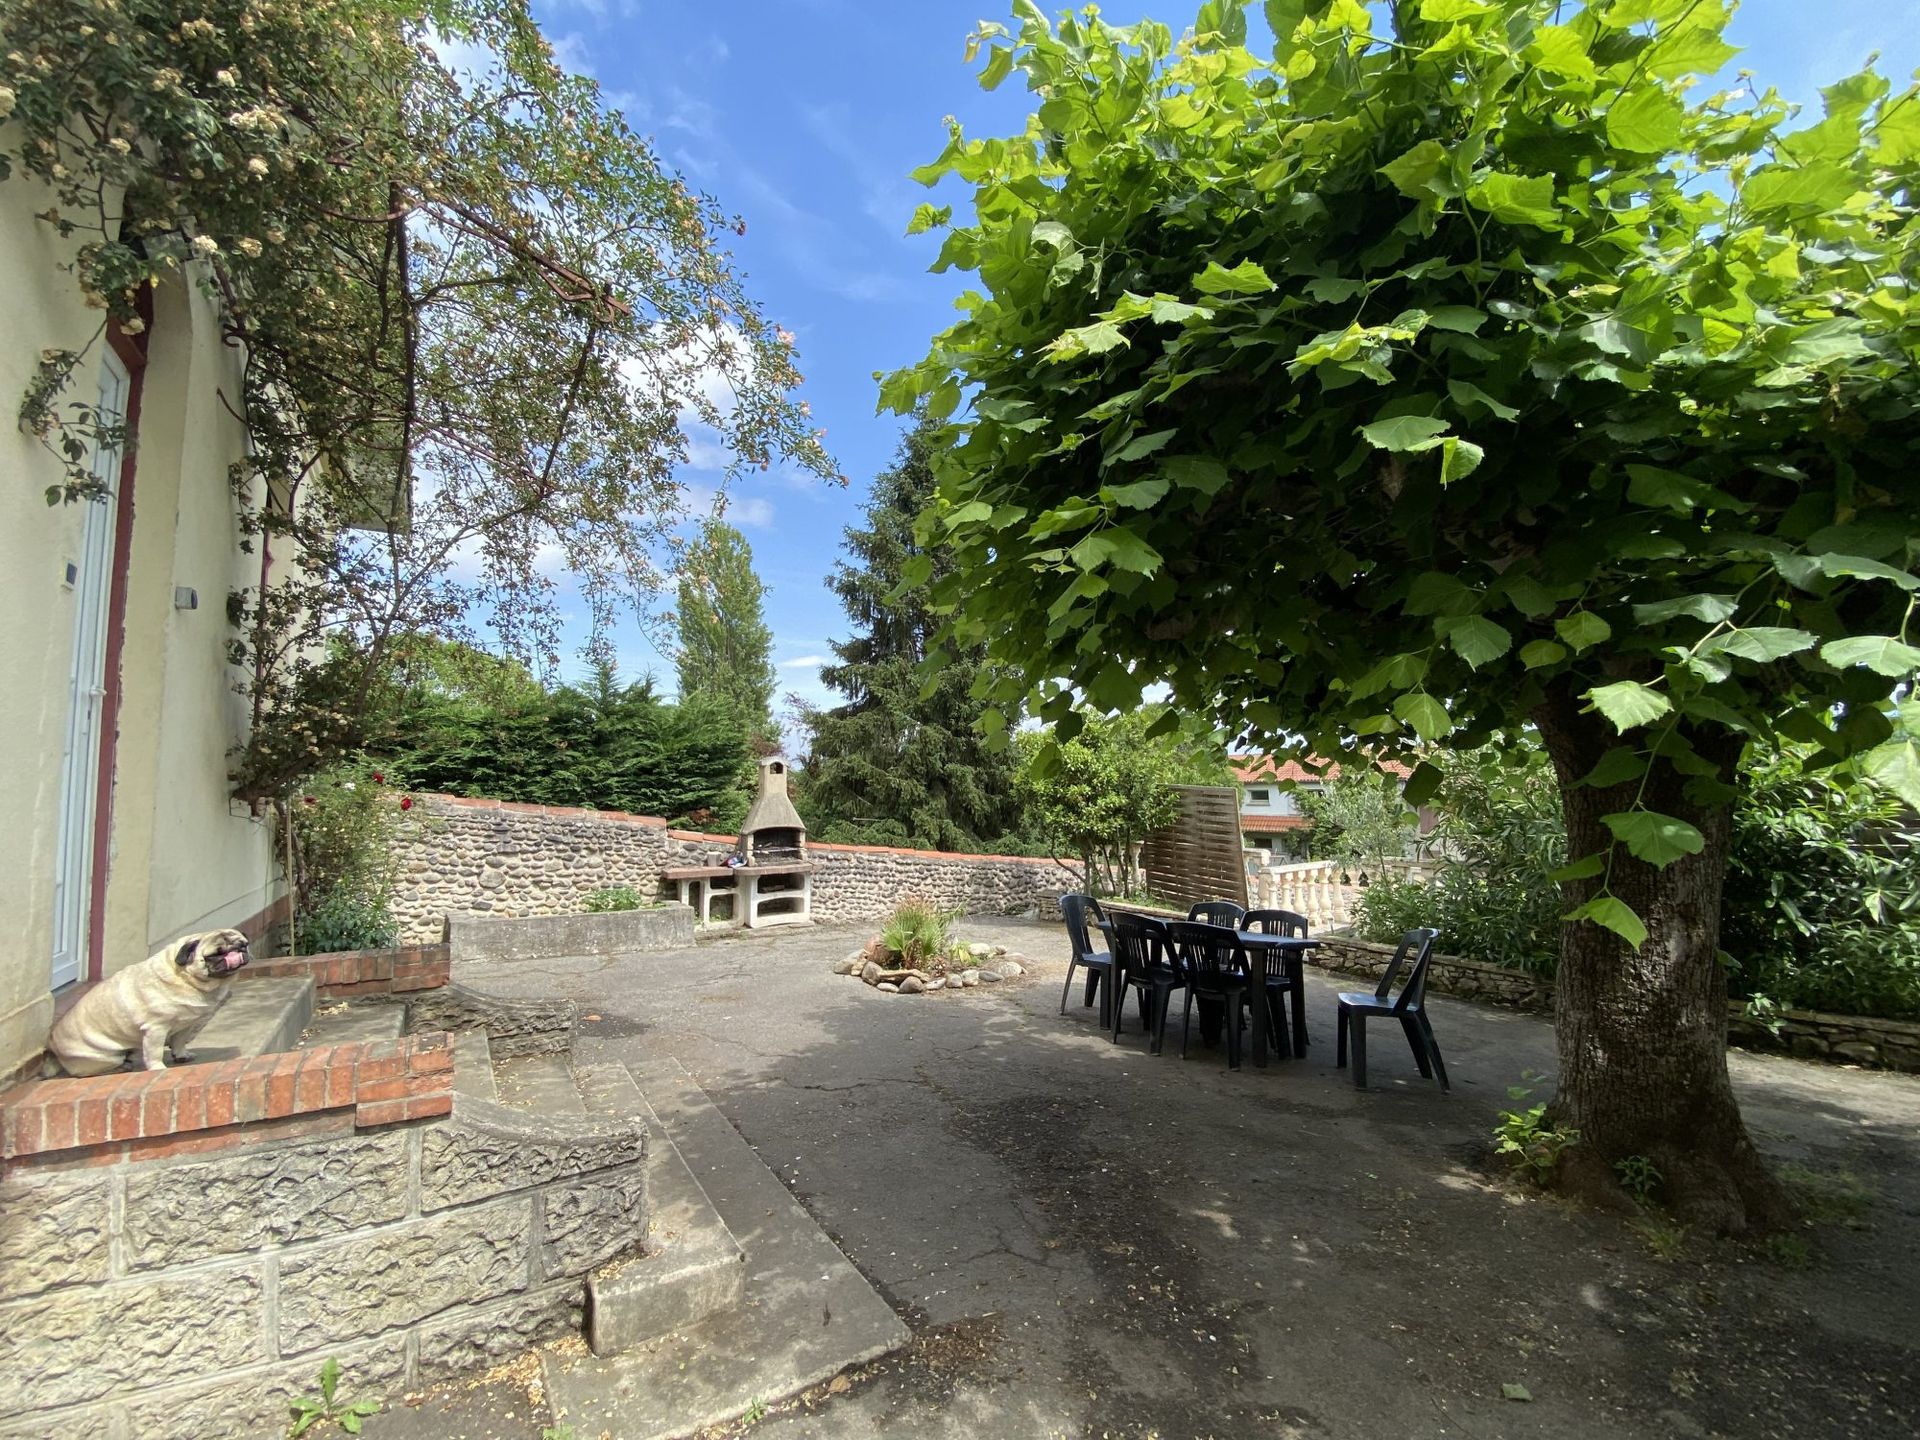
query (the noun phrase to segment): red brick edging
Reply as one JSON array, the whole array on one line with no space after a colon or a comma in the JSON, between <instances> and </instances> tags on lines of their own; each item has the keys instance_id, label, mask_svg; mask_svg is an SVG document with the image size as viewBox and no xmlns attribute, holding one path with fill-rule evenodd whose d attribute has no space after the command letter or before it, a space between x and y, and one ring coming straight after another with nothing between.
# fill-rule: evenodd
<instances>
[{"instance_id":1,"label":"red brick edging","mask_svg":"<svg viewBox=\"0 0 1920 1440\"><path fill-rule=\"evenodd\" d=\"M446 944L415 944L392 949L348 951L254 961L238 973L240 979L312 977L319 998L334 999L371 994L396 994L443 987L450 982L451 954Z\"/></svg>"},{"instance_id":2,"label":"red brick edging","mask_svg":"<svg viewBox=\"0 0 1920 1440\"><path fill-rule=\"evenodd\" d=\"M453 1055L445 1032L387 1041L370 1041L158 1070L27 1082L0 1096L0 1174L24 1161L89 1166L219 1149L309 1133L344 1132L447 1114L452 1108Z\"/></svg>"}]
</instances>

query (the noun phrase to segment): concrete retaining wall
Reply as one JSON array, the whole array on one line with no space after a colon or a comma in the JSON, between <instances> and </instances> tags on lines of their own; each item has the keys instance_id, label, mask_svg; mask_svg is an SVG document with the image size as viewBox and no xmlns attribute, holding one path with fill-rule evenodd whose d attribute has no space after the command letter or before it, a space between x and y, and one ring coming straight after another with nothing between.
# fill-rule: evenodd
<instances>
[{"instance_id":1,"label":"concrete retaining wall","mask_svg":"<svg viewBox=\"0 0 1920 1440\"><path fill-rule=\"evenodd\" d=\"M731 849L734 837L672 831L658 817L423 795L416 809L426 823L411 828L399 845L400 880L393 908L408 941L438 940L448 915L577 916L588 893L606 886L629 885L648 898L672 899L673 891L660 877L667 868L715 863ZM862 846L812 845L814 918L828 921L884 918L904 895L922 896L942 908L978 913L1014 914L1049 911L1060 891L1075 888L1075 877L1050 860L953 854Z\"/></svg>"},{"instance_id":2,"label":"concrete retaining wall","mask_svg":"<svg viewBox=\"0 0 1920 1440\"><path fill-rule=\"evenodd\" d=\"M500 1360L535 1341L579 1329L586 1274L637 1243L646 1229L645 1130L638 1122L538 1119L462 1095L452 1115L424 1124L289 1134L283 1121L261 1141L208 1154L72 1168L13 1167L0 1187L0 1423L0 1437L63 1435L236 1437L283 1433L289 1398L315 1392L322 1362L339 1358L346 1398L376 1396Z\"/></svg>"},{"instance_id":3,"label":"concrete retaining wall","mask_svg":"<svg viewBox=\"0 0 1920 1440\"><path fill-rule=\"evenodd\" d=\"M445 938L454 960L513 960L556 956L579 956L665 949L692 944L694 937L694 912L687 906L673 902L656 909L593 914L579 913L512 918L496 915L448 915L445 919Z\"/></svg>"}]
</instances>

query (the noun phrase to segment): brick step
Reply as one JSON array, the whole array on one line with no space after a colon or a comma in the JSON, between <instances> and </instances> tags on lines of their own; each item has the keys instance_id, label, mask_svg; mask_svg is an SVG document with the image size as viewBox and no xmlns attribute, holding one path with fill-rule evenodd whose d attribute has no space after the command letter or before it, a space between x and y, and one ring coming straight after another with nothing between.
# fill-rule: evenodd
<instances>
[{"instance_id":1,"label":"brick step","mask_svg":"<svg viewBox=\"0 0 1920 1440\"><path fill-rule=\"evenodd\" d=\"M906 1344L907 1327L778 1180L682 1067L669 1056L626 1067L648 1103L650 1120L672 1145L745 1254L743 1300L609 1357L543 1353L545 1392L556 1424L567 1423L583 1435L610 1433L624 1440L671 1440L736 1417L758 1402L769 1403Z\"/></svg>"},{"instance_id":2,"label":"brick step","mask_svg":"<svg viewBox=\"0 0 1920 1440\"><path fill-rule=\"evenodd\" d=\"M650 1124L650 1143L647 1164L649 1207L644 1254L588 1277L587 1338L596 1356L618 1354L742 1304L745 1288L745 1254L624 1066L605 1064L584 1066L578 1070L579 1087L591 1111L617 1117L640 1117Z\"/></svg>"},{"instance_id":3,"label":"brick step","mask_svg":"<svg viewBox=\"0 0 1920 1440\"><path fill-rule=\"evenodd\" d=\"M255 980L234 986L225 1002L190 1047L196 1063L251 1058L258 1055L295 1049L315 1010L315 985L310 977Z\"/></svg>"},{"instance_id":4,"label":"brick step","mask_svg":"<svg viewBox=\"0 0 1920 1440\"><path fill-rule=\"evenodd\" d=\"M299 1038L296 1048L309 1049L355 1041L397 1039L405 1031L405 1005L384 1001L323 1003Z\"/></svg>"}]
</instances>

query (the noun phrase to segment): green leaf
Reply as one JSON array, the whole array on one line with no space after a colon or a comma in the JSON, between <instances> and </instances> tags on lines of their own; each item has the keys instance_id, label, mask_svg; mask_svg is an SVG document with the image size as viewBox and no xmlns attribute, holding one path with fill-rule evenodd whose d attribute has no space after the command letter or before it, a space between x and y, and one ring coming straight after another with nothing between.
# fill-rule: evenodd
<instances>
[{"instance_id":1,"label":"green leaf","mask_svg":"<svg viewBox=\"0 0 1920 1440\"><path fill-rule=\"evenodd\" d=\"M1114 322L1102 320L1086 326L1074 328L1064 332L1042 349L1048 359L1055 362L1074 359L1086 354L1100 354L1129 344L1124 334Z\"/></svg>"},{"instance_id":2,"label":"green leaf","mask_svg":"<svg viewBox=\"0 0 1920 1440\"><path fill-rule=\"evenodd\" d=\"M1520 176L1502 172L1490 172L1469 188L1468 199L1474 206L1506 224L1527 225L1545 229L1559 229L1564 220L1555 204L1554 182L1550 176Z\"/></svg>"},{"instance_id":3,"label":"green leaf","mask_svg":"<svg viewBox=\"0 0 1920 1440\"><path fill-rule=\"evenodd\" d=\"M1167 478L1152 477L1147 479L1103 489L1102 497L1126 508L1142 509L1151 507L1166 495L1172 486Z\"/></svg>"},{"instance_id":4,"label":"green leaf","mask_svg":"<svg viewBox=\"0 0 1920 1440\"><path fill-rule=\"evenodd\" d=\"M1711 75L1740 52L1741 48L1727 43L1708 26L1679 30L1663 30L1645 60L1646 72L1659 79L1676 79L1689 74Z\"/></svg>"},{"instance_id":5,"label":"green leaf","mask_svg":"<svg viewBox=\"0 0 1920 1440\"><path fill-rule=\"evenodd\" d=\"M1469 474L1478 468L1484 457L1484 450L1479 445L1449 435L1441 441L1442 460L1440 480L1443 485L1448 484Z\"/></svg>"},{"instance_id":6,"label":"green leaf","mask_svg":"<svg viewBox=\"0 0 1920 1440\"><path fill-rule=\"evenodd\" d=\"M1069 558L1075 566L1083 570L1091 570L1108 561L1114 553L1116 547L1111 537L1112 532L1108 531L1085 536L1069 550Z\"/></svg>"},{"instance_id":7,"label":"green leaf","mask_svg":"<svg viewBox=\"0 0 1920 1440\"><path fill-rule=\"evenodd\" d=\"M1381 167L1380 171L1401 194L1414 199L1443 198L1458 192L1451 179L1451 160L1446 148L1436 140L1427 139Z\"/></svg>"},{"instance_id":8,"label":"green leaf","mask_svg":"<svg viewBox=\"0 0 1920 1440\"><path fill-rule=\"evenodd\" d=\"M1723 653L1761 663L1768 663L1811 648L1818 642L1818 637L1810 632L1791 627L1749 627L1710 637L1699 647L1702 655Z\"/></svg>"},{"instance_id":9,"label":"green leaf","mask_svg":"<svg viewBox=\"0 0 1920 1440\"><path fill-rule=\"evenodd\" d=\"M1629 477L1628 499L1631 503L1680 511L1693 508L1705 486L1686 475L1656 467L1635 464L1626 466Z\"/></svg>"},{"instance_id":10,"label":"green leaf","mask_svg":"<svg viewBox=\"0 0 1920 1440\"><path fill-rule=\"evenodd\" d=\"M1391 708L1393 716L1412 728L1423 741L1436 742L1444 738L1452 730L1452 723L1443 705L1427 692L1415 692L1397 697Z\"/></svg>"},{"instance_id":11,"label":"green leaf","mask_svg":"<svg viewBox=\"0 0 1920 1440\"><path fill-rule=\"evenodd\" d=\"M1448 429L1448 422L1430 417L1411 415L1403 415L1359 427L1359 432L1374 448L1396 452L1400 452L1429 447L1424 444Z\"/></svg>"},{"instance_id":12,"label":"green leaf","mask_svg":"<svg viewBox=\"0 0 1920 1440\"><path fill-rule=\"evenodd\" d=\"M1658 868L1662 868L1687 855L1699 853L1704 847L1704 836L1696 827L1681 819L1642 809L1638 809L1601 816L1602 822L1635 857Z\"/></svg>"},{"instance_id":13,"label":"green leaf","mask_svg":"<svg viewBox=\"0 0 1920 1440\"><path fill-rule=\"evenodd\" d=\"M937 207L930 203L922 203L916 207L910 220L906 231L907 235L917 235L950 222L952 214L952 206L943 206Z\"/></svg>"},{"instance_id":14,"label":"green leaf","mask_svg":"<svg viewBox=\"0 0 1920 1440\"><path fill-rule=\"evenodd\" d=\"M1815 557L1821 573L1831 578L1866 578L1887 580L1908 591L1920 589L1920 579L1905 571L1865 557L1827 553Z\"/></svg>"},{"instance_id":15,"label":"green leaf","mask_svg":"<svg viewBox=\"0 0 1920 1440\"><path fill-rule=\"evenodd\" d=\"M1117 568L1149 576L1160 567L1163 558L1158 551L1131 531L1123 527L1116 527L1104 532L1112 544L1112 564Z\"/></svg>"},{"instance_id":16,"label":"green leaf","mask_svg":"<svg viewBox=\"0 0 1920 1440\"><path fill-rule=\"evenodd\" d=\"M1682 137L1683 107L1680 101L1661 88L1647 87L1624 94L1606 112L1607 141L1616 148L1646 155L1666 153L1679 145Z\"/></svg>"},{"instance_id":17,"label":"green leaf","mask_svg":"<svg viewBox=\"0 0 1920 1440\"><path fill-rule=\"evenodd\" d=\"M1528 669L1540 668L1557 663L1569 654L1565 647L1553 641L1541 639L1529 642L1521 648L1519 655L1522 665Z\"/></svg>"},{"instance_id":18,"label":"green leaf","mask_svg":"<svg viewBox=\"0 0 1920 1440\"><path fill-rule=\"evenodd\" d=\"M1794 166L1782 164L1768 165L1751 173L1738 191L1737 202L1746 211L1757 216L1775 210L1788 210L1817 213L1836 209L1852 196L1858 186L1851 172L1836 162Z\"/></svg>"},{"instance_id":19,"label":"green leaf","mask_svg":"<svg viewBox=\"0 0 1920 1440\"><path fill-rule=\"evenodd\" d=\"M1128 442L1112 459L1110 463L1123 464L1136 461L1162 448L1178 433L1176 429L1167 429L1136 437Z\"/></svg>"},{"instance_id":20,"label":"green leaf","mask_svg":"<svg viewBox=\"0 0 1920 1440\"><path fill-rule=\"evenodd\" d=\"M1209 295L1247 295L1265 293L1277 288L1261 266L1250 260L1244 260L1230 270L1223 267L1217 262L1210 262L1201 273L1193 277L1192 283L1201 293Z\"/></svg>"},{"instance_id":21,"label":"green leaf","mask_svg":"<svg viewBox=\"0 0 1920 1440\"><path fill-rule=\"evenodd\" d=\"M1004 46L989 47L989 58L979 77L979 84L983 90L992 91L1000 85L1011 71L1013 64L1013 50Z\"/></svg>"},{"instance_id":22,"label":"green leaf","mask_svg":"<svg viewBox=\"0 0 1920 1440\"><path fill-rule=\"evenodd\" d=\"M1737 609L1733 597L1722 595L1693 595L1659 602L1633 605L1632 610L1635 620L1642 624L1661 624L1683 615L1711 625L1731 619Z\"/></svg>"},{"instance_id":23,"label":"green leaf","mask_svg":"<svg viewBox=\"0 0 1920 1440\"><path fill-rule=\"evenodd\" d=\"M322 1398L328 1408L332 1408L341 1368L337 1358L329 1356L324 1362L319 1373Z\"/></svg>"},{"instance_id":24,"label":"green leaf","mask_svg":"<svg viewBox=\"0 0 1920 1440\"><path fill-rule=\"evenodd\" d=\"M1478 603L1478 595L1453 575L1445 572L1429 571L1416 576L1409 585L1405 608L1409 615L1462 615L1474 610Z\"/></svg>"},{"instance_id":25,"label":"green leaf","mask_svg":"<svg viewBox=\"0 0 1920 1440\"><path fill-rule=\"evenodd\" d=\"M1200 491L1204 495L1210 497L1224 487L1230 476L1225 464L1211 458L1196 456L1171 456L1160 462L1160 470L1181 487Z\"/></svg>"},{"instance_id":26,"label":"green leaf","mask_svg":"<svg viewBox=\"0 0 1920 1440\"><path fill-rule=\"evenodd\" d=\"M1820 655L1826 662L1837 667L1864 666L1879 674L1895 678L1901 678L1920 668L1920 649L1891 637L1879 636L1860 636L1831 642L1821 648Z\"/></svg>"},{"instance_id":27,"label":"green leaf","mask_svg":"<svg viewBox=\"0 0 1920 1440\"><path fill-rule=\"evenodd\" d=\"M1509 1401L1522 1402L1531 1402L1533 1398L1527 1387L1517 1383L1505 1382L1501 1387L1503 1398Z\"/></svg>"},{"instance_id":28,"label":"green leaf","mask_svg":"<svg viewBox=\"0 0 1920 1440\"><path fill-rule=\"evenodd\" d=\"M1428 313L1427 328L1457 333L1475 334L1488 318L1487 313L1475 307L1460 305L1443 305L1432 308Z\"/></svg>"},{"instance_id":29,"label":"green leaf","mask_svg":"<svg viewBox=\"0 0 1920 1440\"><path fill-rule=\"evenodd\" d=\"M1613 747L1608 750L1590 772L1577 782L1581 787L1606 788L1640 778L1645 773L1646 761L1641 753L1628 747Z\"/></svg>"},{"instance_id":30,"label":"green leaf","mask_svg":"<svg viewBox=\"0 0 1920 1440\"><path fill-rule=\"evenodd\" d=\"M1616 897L1603 894L1592 898L1563 917L1569 922L1591 921L1615 933L1637 951L1645 941L1648 933L1644 924L1630 906Z\"/></svg>"},{"instance_id":31,"label":"green leaf","mask_svg":"<svg viewBox=\"0 0 1920 1440\"><path fill-rule=\"evenodd\" d=\"M1648 724L1672 710L1671 701L1663 694L1635 681L1625 680L1596 687L1586 693L1594 708L1607 718L1620 733Z\"/></svg>"},{"instance_id":32,"label":"green leaf","mask_svg":"<svg viewBox=\"0 0 1920 1440\"><path fill-rule=\"evenodd\" d=\"M1920 809L1920 742L1903 737L1891 740L1866 753L1857 763L1860 770L1869 780L1897 796L1910 807Z\"/></svg>"},{"instance_id":33,"label":"green leaf","mask_svg":"<svg viewBox=\"0 0 1920 1440\"><path fill-rule=\"evenodd\" d=\"M1474 670L1506 654L1512 645L1512 634L1499 624L1479 615L1470 615L1454 619L1442 619L1436 623L1450 645Z\"/></svg>"},{"instance_id":34,"label":"green leaf","mask_svg":"<svg viewBox=\"0 0 1920 1440\"><path fill-rule=\"evenodd\" d=\"M1575 81L1590 81L1597 78L1597 69L1588 52L1586 40L1573 27L1562 25L1545 26L1537 31L1526 53L1528 59L1541 70Z\"/></svg>"},{"instance_id":35,"label":"green leaf","mask_svg":"<svg viewBox=\"0 0 1920 1440\"><path fill-rule=\"evenodd\" d=\"M1554 621L1555 631L1577 654L1608 640L1612 634L1611 626L1604 619L1590 611L1579 611Z\"/></svg>"},{"instance_id":36,"label":"green leaf","mask_svg":"<svg viewBox=\"0 0 1920 1440\"><path fill-rule=\"evenodd\" d=\"M1447 384L1450 397L1465 410L1480 405L1499 418L1510 421L1517 419L1521 412L1517 408L1499 401L1477 386L1465 381L1451 380Z\"/></svg>"},{"instance_id":37,"label":"green leaf","mask_svg":"<svg viewBox=\"0 0 1920 1440\"><path fill-rule=\"evenodd\" d=\"M1607 852L1601 851L1583 857L1550 872L1548 879L1557 884L1563 884L1575 880L1598 877L1604 873L1606 868Z\"/></svg>"},{"instance_id":38,"label":"green leaf","mask_svg":"<svg viewBox=\"0 0 1920 1440\"><path fill-rule=\"evenodd\" d=\"M1416 807L1423 805L1434 796L1444 778L1443 772L1433 764L1422 761L1412 771L1402 789L1402 798L1408 804Z\"/></svg>"}]
</instances>

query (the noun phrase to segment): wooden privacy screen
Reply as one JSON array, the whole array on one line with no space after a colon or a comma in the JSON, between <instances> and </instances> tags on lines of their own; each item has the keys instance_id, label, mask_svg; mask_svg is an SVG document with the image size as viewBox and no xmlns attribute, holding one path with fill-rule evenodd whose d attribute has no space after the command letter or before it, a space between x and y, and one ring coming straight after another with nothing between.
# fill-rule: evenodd
<instances>
[{"instance_id":1,"label":"wooden privacy screen","mask_svg":"<svg viewBox=\"0 0 1920 1440\"><path fill-rule=\"evenodd\" d=\"M1150 835L1142 846L1140 863L1147 889L1159 899L1182 908L1203 900L1229 899L1247 905L1246 875L1239 809L1240 792L1236 787L1177 786L1180 808L1176 821Z\"/></svg>"}]
</instances>

